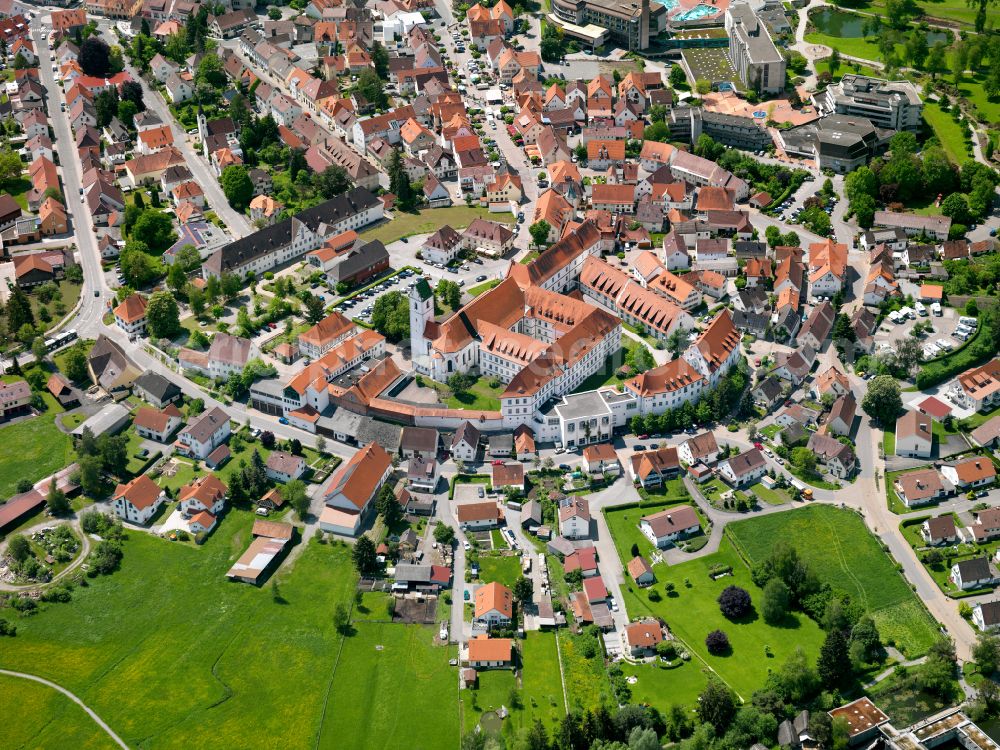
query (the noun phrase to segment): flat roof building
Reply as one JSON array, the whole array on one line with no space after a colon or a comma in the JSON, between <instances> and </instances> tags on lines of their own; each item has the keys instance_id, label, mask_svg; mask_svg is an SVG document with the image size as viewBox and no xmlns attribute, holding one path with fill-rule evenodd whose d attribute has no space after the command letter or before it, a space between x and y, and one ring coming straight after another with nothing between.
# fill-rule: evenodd
<instances>
[{"instance_id":1,"label":"flat roof building","mask_svg":"<svg viewBox=\"0 0 1000 750\"><path fill-rule=\"evenodd\" d=\"M729 36L729 57L742 82L749 88L761 94L779 94L785 89L786 65L785 59L777 49L766 27L748 3L738 2L730 5L725 14L725 28Z\"/></svg>"},{"instance_id":2,"label":"flat roof building","mask_svg":"<svg viewBox=\"0 0 1000 750\"><path fill-rule=\"evenodd\" d=\"M915 85L907 80L892 81L853 74L845 74L839 83L829 85L824 94L815 96L815 102L824 112L865 117L872 121L877 127L896 130L918 131L921 125L923 103Z\"/></svg>"}]
</instances>

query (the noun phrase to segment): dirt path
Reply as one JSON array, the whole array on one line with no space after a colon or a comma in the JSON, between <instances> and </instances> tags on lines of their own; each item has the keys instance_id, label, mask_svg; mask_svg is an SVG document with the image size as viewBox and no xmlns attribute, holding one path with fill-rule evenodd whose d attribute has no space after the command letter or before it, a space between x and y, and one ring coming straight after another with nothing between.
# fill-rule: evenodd
<instances>
[{"instance_id":1,"label":"dirt path","mask_svg":"<svg viewBox=\"0 0 1000 750\"><path fill-rule=\"evenodd\" d=\"M116 744L125 750L129 750L128 745L112 730L108 724L97 715L94 711L75 695L61 686L47 679L35 675L3 669L0 669L0 674L12 677L30 680L44 685L61 693L82 708L94 721Z\"/></svg>"}]
</instances>

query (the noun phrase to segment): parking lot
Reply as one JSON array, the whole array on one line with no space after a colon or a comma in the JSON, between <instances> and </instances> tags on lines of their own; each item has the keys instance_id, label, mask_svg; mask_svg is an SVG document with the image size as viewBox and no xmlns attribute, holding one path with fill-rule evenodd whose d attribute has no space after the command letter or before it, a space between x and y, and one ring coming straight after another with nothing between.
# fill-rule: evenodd
<instances>
[{"instance_id":1,"label":"parking lot","mask_svg":"<svg viewBox=\"0 0 1000 750\"><path fill-rule=\"evenodd\" d=\"M951 307L942 308L940 316L932 315L928 306L915 304L914 308L905 308L898 313L884 319L875 334L876 351L890 351L894 349L894 342L909 334L918 323L924 330L917 338L924 350L924 359L937 357L962 345L974 330L975 319L962 315ZM927 331L929 325L932 330Z\"/></svg>"}]
</instances>

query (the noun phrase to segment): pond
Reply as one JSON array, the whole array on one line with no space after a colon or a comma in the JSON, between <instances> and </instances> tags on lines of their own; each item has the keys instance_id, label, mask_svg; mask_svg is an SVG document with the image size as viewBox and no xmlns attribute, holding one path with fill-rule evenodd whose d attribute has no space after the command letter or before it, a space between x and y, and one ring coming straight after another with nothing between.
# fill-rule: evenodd
<instances>
[{"instance_id":1,"label":"pond","mask_svg":"<svg viewBox=\"0 0 1000 750\"><path fill-rule=\"evenodd\" d=\"M835 9L826 8L810 14L810 21L820 33L839 38L861 38L865 36L864 29L866 18L857 14ZM930 30L926 32L929 46L939 41L950 42L950 36L947 32L936 30Z\"/></svg>"}]
</instances>

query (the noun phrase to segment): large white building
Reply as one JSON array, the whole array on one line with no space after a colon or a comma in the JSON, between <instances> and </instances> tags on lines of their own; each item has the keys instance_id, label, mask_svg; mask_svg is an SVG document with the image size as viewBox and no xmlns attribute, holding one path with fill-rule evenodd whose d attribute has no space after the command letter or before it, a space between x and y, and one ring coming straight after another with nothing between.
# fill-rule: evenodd
<instances>
[{"instance_id":1,"label":"large white building","mask_svg":"<svg viewBox=\"0 0 1000 750\"><path fill-rule=\"evenodd\" d=\"M883 129L917 131L921 125L923 104L917 88L913 83L905 80L891 81L854 74L845 74L839 83L830 84L823 94L814 97L814 101L823 112L868 118L875 126Z\"/></svg>"},{"instance_id":2,"label":"large white building","mask_svg":"<svg viewBox=\"0 0 1000 750\"><path fill-rule=\"evenodd\" d=\"M203 277L235 274L244 277L253 272L258 278L265 272L320 248L327 239L346 231L359 229L383 218L383 202L365 188L355 188L345 193L237 240L221 248L211 255L203 266Z\"/></svg>"},{"instance_id":3,"label":"large white building","mask_svg":"<svg viewBox=\"0 0 1000 750\"><path fill-rule=\"evenodd\" d=\"M746 86L760 94L779 94L785 89L786 61L776 47L766 26L746 2L735 2L730 5L725 14L725 28L729 37L729 58L741 80Z\"/></svg>"}]
</instances>

